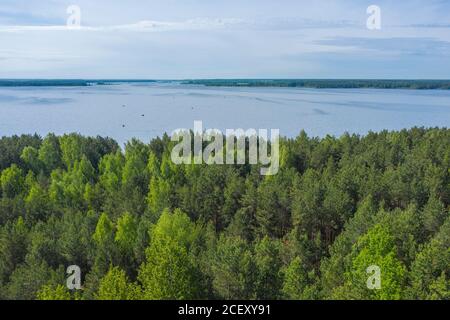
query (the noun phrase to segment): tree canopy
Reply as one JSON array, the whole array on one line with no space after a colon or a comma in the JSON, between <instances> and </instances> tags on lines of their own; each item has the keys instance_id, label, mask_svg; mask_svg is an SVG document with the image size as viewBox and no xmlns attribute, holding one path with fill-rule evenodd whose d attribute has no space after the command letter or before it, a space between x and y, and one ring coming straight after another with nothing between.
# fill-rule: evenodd
<instances>
[{"instance_id":1,"label":"tree canopy","mask_svg":"<svg viewBox=\"0 0 450 320\"><path fill-rule=\"evenodd\" d=\"M169 159L173 144L166 135L147 144L134 139L128 142L123 150L110 138L84 137L79 134L5 137L0 139L0 299L103 299L107 300L150 299L450 299L450 129L414 128L408 130L371 132L364 136L345 134L340 137L309 138L303 131L295 138L282 138L280 142L280 170L276 176L261 176L257 167L249 165L187 164L176 165ZM82 287L79 291L66 289L66 268L72 265L80 266Z\"/></svg>"}]
</instances>

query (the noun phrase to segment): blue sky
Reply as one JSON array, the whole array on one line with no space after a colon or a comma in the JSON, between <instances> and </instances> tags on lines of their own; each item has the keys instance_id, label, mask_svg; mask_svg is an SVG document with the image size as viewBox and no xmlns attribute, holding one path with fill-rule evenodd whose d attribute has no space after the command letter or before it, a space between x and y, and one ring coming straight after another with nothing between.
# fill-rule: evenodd
<instances>
[{"instance_id":1,"label":"blue sky","mask_svg":"<svg viewBox=\"0 0 450 320\"><path fill-rule=\"evenodd\" d=\"M308 0L95 0L0 0L0 78L127 78L140 79L235 78L423 78L450 79L450 1L424 0L391 1L383 0ZM366 28L367 7L373 4L381 7L381 30L370 30ZM81 10L81 30L70 30L65 27L68 16L66 10L69 5L77 5Z\"/></svg>"}]
</instances>

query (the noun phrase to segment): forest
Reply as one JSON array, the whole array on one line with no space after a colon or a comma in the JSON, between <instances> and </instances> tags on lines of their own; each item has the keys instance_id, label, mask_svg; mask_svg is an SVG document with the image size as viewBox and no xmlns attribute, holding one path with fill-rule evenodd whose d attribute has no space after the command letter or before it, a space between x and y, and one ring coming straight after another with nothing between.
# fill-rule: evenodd
<instances>
[{"instance_id":1,"label":"forest","mask_svg":"<svg viewBox=\"0 0 450 320\"><path fill-rule=\"evenodd\" d=\"M147 143L132 139L122 148L111 138L87 137L76 134L38 136L26 135L0 138L0 300L95 300L272 299L302 300L349 299L388 300L413 299L450 299L450 130L445 128L413 128L399 131L370 132L364 136L348 134L337 137L309 137L303 130L296 138L282 138L280 142L280 170L276 176L260 176L258 165L174 165L169 156L174 143L166 134ZM82 281L81 290L68 290L66 268L72 265L80 266ZM369 288L367 267L379 265L381 280L380 288Z\"/></svg>"},{"instance_id":2,"label":"forest","mask_svg":"<svg viewBox=\"0 0 450 320\"><path fill-rule=\"evenodd\" d=\"M433 89L450 90L450 81L446 80L401 80L389 79L383 80L379 79L375 80L363 79L203 79L199 80L186 80L182 83L197 85L214 86L249 87L288 87L311 88L326 89L324 88L334 89L365 88L388 89L407 89L426 90Z\"/></svg>"},{"instance_id":3,"label":"forest","mask_svg":"<svg viewBox=\"0 0 450 320\"><path fill-rule=\"evenodd\" d=\"M93 79L89 80L77 79L27 79L0 79L0 87L79 87L116 85L124 83L131 84L176 84L227 87L295 87L302 88L333 89L355 89L360 88L391 89L440 90L450 90L450 80L400 80L390 79L382 80L378 79L374 80L362 79L201 79L179 80L149 80L127 79Z\"/></svg>"}]
</instances>

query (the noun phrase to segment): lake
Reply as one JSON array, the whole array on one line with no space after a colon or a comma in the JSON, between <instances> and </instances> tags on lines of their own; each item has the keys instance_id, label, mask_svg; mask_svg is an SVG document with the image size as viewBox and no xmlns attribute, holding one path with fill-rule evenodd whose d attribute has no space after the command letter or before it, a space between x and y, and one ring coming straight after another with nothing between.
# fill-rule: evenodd
<instances>
[{"instance_id":1,"label":"lake","mask_svg":"<svg viewBox=\"0 0 450 320\"><path fill-rule=\"evenodd\" d=\"M204 128L231 129L279 129L282 136L295 137L303 128L310 136L340 135L345 132L363 134L369 131L396 130L415 126L436 127L450 127L450 90L344 89L210 87L172 83L118 83L113 85L104 85L81 87L0 87L0 136L29 133L37 133L43 136L50 132L58 134L76 132L86 135L98 135L112 137L122 144L134 137L146 142L153 138L180 128L193 128L194 120L202 120Z\"/></svg>"}]
</instances>

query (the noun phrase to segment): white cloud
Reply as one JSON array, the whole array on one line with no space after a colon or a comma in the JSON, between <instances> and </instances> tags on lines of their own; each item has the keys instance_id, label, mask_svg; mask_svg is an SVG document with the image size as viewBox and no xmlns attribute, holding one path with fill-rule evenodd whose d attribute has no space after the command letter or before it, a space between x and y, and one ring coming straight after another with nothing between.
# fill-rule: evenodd
<instances>
[{"instance_id":1,"label":"white cloud","mask_svg":"<svg viewBox=\"0 0 450 320\"><path fill-rule=\"evenodd\" d=\"M0 26L0 32L16 32L39 31L66 31L70 30L93 31L99 31L103 32L110 31L127 31L150 32L170 31L209 30L224 28L240 24L244 24L244 20L231 18L217 19L199 18L179 22L159 21L145 20L130 24L113 25L105 26L85 26L81 25L79 28L69 27L65 25L53 25L49 26L41 25L20 25Z\"/></svg>"},{"instance_id":2,"label":"white cloud","mask_svg":"<svg viewBox=\"0 0 450 320\"><path fill-rule=\"evenodd\" d=\"M0 77L95 78L181 78L212 77L343 77L351 75L361 77L393 74L397 77L422 74L429 69L428 77L450 74L450 59L445 41L450 42L448 4L437 0L411 0L407 4L383 0L376 0L382 9L382 29L376 32L366 29L366 7L373 2L357 0L325 0L321 1L283 0L283 4L273 0L236 0L218 1L196 0L129 0L125 1L103 0L56 0L48 1L26 0L1 0L0 9ZM79 4L82 14L81 29L72 31L65 25L67 6L72 3Z\"/></svg>"}]
</instances>

